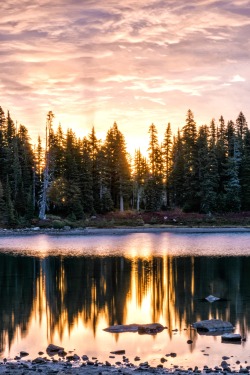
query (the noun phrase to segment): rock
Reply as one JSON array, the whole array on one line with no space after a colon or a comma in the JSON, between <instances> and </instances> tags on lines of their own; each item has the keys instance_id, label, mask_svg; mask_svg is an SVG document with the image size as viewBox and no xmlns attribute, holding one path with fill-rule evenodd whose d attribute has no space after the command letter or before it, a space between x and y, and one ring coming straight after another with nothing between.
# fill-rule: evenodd
<instances>
[{"instance_id":1,"label":"rock","mask_svg":"<svg viewBox=\"0 0 250 375\"><path fill-rule=\"evenodd\" d=\"M45 353L41 351L38 352L39 355L43 355Z\"/></svg>"},{"instance_id":2,"label":"rock","mask_svg":"<svg viewBox=\"0 0 250 375\"><path fill-rule=\"evenodd\" d=\"M227 356L223 356L222 359L225 360L227 360L231 358Z\"/></svg>"},{"instance_id":3,"label":"rock","mask_svg":"<svg viewBox=\"0 0 250 375\"><path fill-rule=\"evenodd\" d=\"M120 325L116 325L105 328L104 331L112 333L135 332L137 332L140 334L156 334L163 331L163 330L167 328L158 323L153 323L151 324L138 324Z\"/></svg>"},{"instance_id":4,"label":"rock","mask_svg":"<svg viewBox=\"0 0 250 375\"><path fill-rule=\"evenodd\" d=\"M88 361L89 359L90 358L86 355L83 355L82 358L83 361Z\"/></svg>"},{"instance_id":5,"label":"rock","mask_svg":"<svg viewBox=\"0 0 250 375\"><path fill-rule=\"evenodd\" d=\"M111 363L107 361L105 361L105 365L107 366L111 366Z\"/></svg>"},{"instance_id":6,"label":"rock","mask_svg":"<svg viewBox=\"0 0 250 375\"><path fill-rule=\"evenodd\" d=\"M140 361L140 357L136 356L134 359L134 361Z\"/></svg>"},{"instance_id":7,"label":"rock","mask_svg":"<svg viewBox=\"0 0 250 375\"><path fill-rule=\"evenodd\" d=\"M65 357L67 354L68 353L63 350L59 350L57 353L59 357Z\"/></svg>"},{"instance_id":8,"label":"rock","mask_svg":"<svg viewBox=\"0 0 250 375\"><path fill-rule=\"evenodd\" d=\"M226 361L222 361L221 364L222 369L223 368L227 368L229 365Z\"/></svg>"},{"instance_id":9,"label":"rock","mask_svg":"<svg viewBox=\"0 0 250 375\"><path fill-rule=\"evenodd\" d=\"M173 359L174 358L178 355L175 353L170 353L170 355Z\"/></svg>"},{"instance_id":10,"label":"rock","mask_svg":"<svg viewBox=\"0 0 250 375\"><path fill-rule=\"evenodd\" d=\"M120 355L124 355L125 354L125 350L118 350L110 352L111 354Z\"/></svg>"},{"instance_id":11,"label":"rock","mask_svg":"<svg viewBox=\"0 0 250 375\"><path fill-rule=\"evenodd\" d=\"M187 340L187 344L192 344L194 342L191 340Z\"/></svg>"},{"instance_id":12,"label":"rock","mask_svg":"<svg viewBox=\"0 0 250 375\"><path fill-rule=\"evenodd\" d=\"M140 367L149 367L149 366L148 362L142 362L144 363L140 363Z\"/></svg>"},{"instance_id":13,"label":"rock","mask_svg":"<svg viewBox=\"0 0 250 375\"><path fill-rule=\"evenodd\" d=\"M72 355L66 356L67 361L76 361L80 360L80 357L76 354Z\"/></svg>"},{"instance_id":14,"label":"rock","mask_svg":"<svg viewBox=\"0 0 250 375\"><path fill-rule=\"evenodd\" d=\"M221 299L212 295L210 295L208 296L204 299L211 303L215 302L216 301L220 300Z\"/></svg>"},{"instance_id":15,"label":"rock","mask_svg":"<svg viewBox=\"0 0 250 375\"><path fill-rule=\"evenodd\" d=\"M25 351L20 351L20 357L24 357L29 355L29 353Z\"/></svg>"},{"instance_id":16,"label":"rock","mask_svg":"<svg viewBox=\"0 0 250 375\"><path fill-rule=\"evenodd\" d=\"M87 361L87 365L93 366L94 364L94 362L92 361Z\"/></svg>"},{"instance_id":17,"label":"rock","mask_svg":"<svg viewBox=\"0 0 250 375\"><path fill-rule=\"evenodd\" d=\"M53 344L49 344L46 350L48 352L52 352L56 353L61 350L65 350L63 349L65 348L57 346Z\"/></svg>"},{"instance_id":18,"label":"rock","mask_svg":"<svg viewBox=\"0 0 250 375\"><path fill-rule=\"evenodd\" d=\"M221 336L222 342L224 341L228 342L226 341L235 341L240 342L241 340L241 335L239 334L230 333L226 333Z\"/></svg>"},{"instance_id":19,"label":"rock","mask_svg":"<svg viewBox=\"0 0 250 375\"><path fill-rule=\"evenodd\" d=\"M196 328L198 332L207 332L226 331L233 331L234 327L233 326L230 322L219 320L221 319L209 319L211 320L206 320L197 322L192 324L192 327Z\"/></svg>"},{"instance_id":20,"label":"rock","mask_svg":"<svg viewBox=\"0 0 250 375\"><path fill-rule=\"evenodd\" d=\"M47 362L46 361L44 358L39 357L35 358L32 362L33 363L39 364L43 364Z\"/></svg>"}]
</instances>

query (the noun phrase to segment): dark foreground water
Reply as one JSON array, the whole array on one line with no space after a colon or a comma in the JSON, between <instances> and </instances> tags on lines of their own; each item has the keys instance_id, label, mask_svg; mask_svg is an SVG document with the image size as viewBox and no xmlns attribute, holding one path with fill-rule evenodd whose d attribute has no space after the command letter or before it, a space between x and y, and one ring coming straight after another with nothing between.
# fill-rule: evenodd
<instances>
[{"instance_id":1,"label":"dark foreground water","mask_svg":"<svg viewBox=\"0 0 250 375\"><path fill-rule=\"evenodd\" d=\"M138 233L134 234L105 236L48 236L44 235L9 237L0 237L0 357L14 358L21 350L29 351L30 355L27 359L37 357L39 350L44 351L49 343L57 344L80 355L86 354L90 357L95 356L101 361L107 359L112 363L122 358L109 359L110 351L124 349L131 360L137 356L153 365L157 365L165 354L172 352L177 354L176 358L169 358L164 366L182 365L184 368L205 365L212 366L220 364L223 355L231 356L230 365L238 369L237 360L245 367L245 361L250 361L250 234L243 233L210 234ZM239 345L221 343L221 337L200 335L190 328L191 323L208 318L218 318L230 321L236 328L235 332L242 334L247 340ZM111 334L102 330L108 326L115 324L146 323L159 322L169 328L154 336L131 333ZM201 300L210 294L226 299L211 304ZM186 343L189 338L194 342L190 345Z\"/></svg>"}]
</instances>

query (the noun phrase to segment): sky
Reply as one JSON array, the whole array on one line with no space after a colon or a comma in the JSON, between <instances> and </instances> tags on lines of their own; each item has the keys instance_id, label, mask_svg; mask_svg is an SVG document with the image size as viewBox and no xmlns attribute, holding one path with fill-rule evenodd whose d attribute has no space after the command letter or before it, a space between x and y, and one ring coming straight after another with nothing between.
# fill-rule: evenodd
<instances>
[{"instance_id":1,"label":"sky","mask_svg":"<svg viewBox=\"0 0 250 375\"><path fill-rule=\"evenodd\" d=\"M46 114L51 110L54 114L54 129L60 123L65 131L71 127L78 137L86 136L94 125L99 138L103 138L115 121L124 135L130 152L136 148L147 149L149 126L154 123L161 139L169 121L174 133L185 124L187 110L192 109L197 125L209 124L214 117L217 123L220 116L235 121L241 110L250 122L250 1L242 0L92 0L4 0L0 5L0 105L6 113L9 109L12 119L26 126L35 143L39 134L43 138L45 134Z\"/></svg>"}]
</instances>

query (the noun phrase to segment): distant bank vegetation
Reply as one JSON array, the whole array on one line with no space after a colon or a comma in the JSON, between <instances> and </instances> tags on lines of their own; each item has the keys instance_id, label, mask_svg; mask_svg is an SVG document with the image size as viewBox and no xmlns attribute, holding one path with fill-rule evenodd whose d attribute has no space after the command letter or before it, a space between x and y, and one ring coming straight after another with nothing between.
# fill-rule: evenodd
<instances>
[{"instance_id":1,"label":"distant bank vegetation","mask_svg":"<svg viewBox=\"0 0 250 375\"><path fill-rule=\"evenodd\" d=\"M131 216L133 212L150 213L154 212L149 220L163 223L169 220L160 215L161 211L178 212L182 218L184 213L193 212L200 221L205 217L212 221L216 212L222 215L229 212L241 212L250 211L250 131L242 111L235 121L225 122L222 115L217 123L213 118L209 125L197 126L192 111L188 110L184 126L173 137L170 122L166 127L163 143L159 144L156 126L152 124L149 128L149 143L147 157L143 156L138 148L132 157L127 153L125 140L116 123L108 130L104 141L97 139L94 127L88 136L79 140L70 128L64 134L60 126L53 130L53 115L50 111L47 118L46 145L42 146L40 138L34 148L31 144L27 128L21 125L17 128L12 119L9 112L5 113L0 106L0 226L24 226L37 223L40 217L40 224L46 225L46 215L55 216L59 228L66 223L85 222L101 214L109 218L112 212L129 210ZM135 215L138 226L145 222Z\"/></svg>"}]
</instances>

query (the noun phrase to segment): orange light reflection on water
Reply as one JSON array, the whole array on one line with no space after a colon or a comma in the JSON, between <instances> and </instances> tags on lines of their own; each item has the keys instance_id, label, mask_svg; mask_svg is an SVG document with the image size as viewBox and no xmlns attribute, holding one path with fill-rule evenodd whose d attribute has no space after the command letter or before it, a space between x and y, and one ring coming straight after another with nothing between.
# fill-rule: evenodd
<instances>
[{"instance_id":1,"label":"orange light reflection on water","mask_svg":"<svg viewBox=\"0 0 250 375\"><path fill-rule=\"evenodd\" d=\"M126 349L126 355L133 361L134 356L139 355L142 361L147 361L156 366L162 357L171 352L177 352L177 358L169 358L165 366L170 367L176 364L185 366L207 364L208 366L220 363L223 348L218 349L220 342L220 337L199 336L194 330L190 329L190 316L195 316L197 321L202 318L200 312L195 312L195 295L198 281L195 279L197 270L195 257L190 257L190 262L184 268L177 264L173 251L174 242L172 236L153 236L149 234L142 236L116 237L116 245L123 257L122 261L131 265L126 281L129 286L124 299L120 305L116 305L113 296L109 305L105 301L105 297L108 290L107 277L110 271L101 270L100 283L94 281L90 283L90 294L91 298L89 310L79 310L70 315L70 310L75 300L67 302L66 298L68 289L65 265L63 260L67 253L64 249L61 254L58 271L52 284L48 277L50 271L47 267L46 258L52 254L50 240L45 236L36 237L35 245L40 261L40 272L35 284L36 294L27 324L27 328L23 333L17 326L10 349L7 344L1 356L14 358L22 349L30 352L30 358L35 358L40 350L44 351L49 343L63 346L66 351L75 350L78 355L86 354L90 357L97 356L100 361L108 360L113 363L121 358L109 359L110 351L122 349ZM131 333L113 334L103 331L111 322L110 308L114 310L118 308L122 310L123 321L118 323L128 324L135 323L139 324L157 322L169 328L154 336ZM226 354L234 353L235 358L243 356L244 346L224 347ZM106 238L96 251L95 255L105 253L114 239ZM209 305L207 318L222 318L221 310L214 310L213 305ZM114 276L114 283L122 288L126 288L124 284L119 284L120 272L124 264ZM70 249L70 255L82 253L79 249L79 243ZM103 304L98 303L98 289L101 285L103 296ZM54 305L47 303L49 299L53 301L53 293L59 293L59 297ZM230 307L223 314L226 319L230 319ZM119 303L119 294L123 294L124 290L116 290ZM218 280L218 287L222 291L223 284ZM192 345L187 344L188 339L194 340ZM27 253L32 255L32 249L27 248ZM239 290L237 282L235 300ZM244 320L245 331L247 334L247 324ZM77 279L75 289L78 285L81 280ZM2 337L8 342L7 334ZM91 244L87 257L91 254ZM184 289L177 291L178 286ZM188 292L188 299L185 299Z\"/></svg>"}]
</instances>

